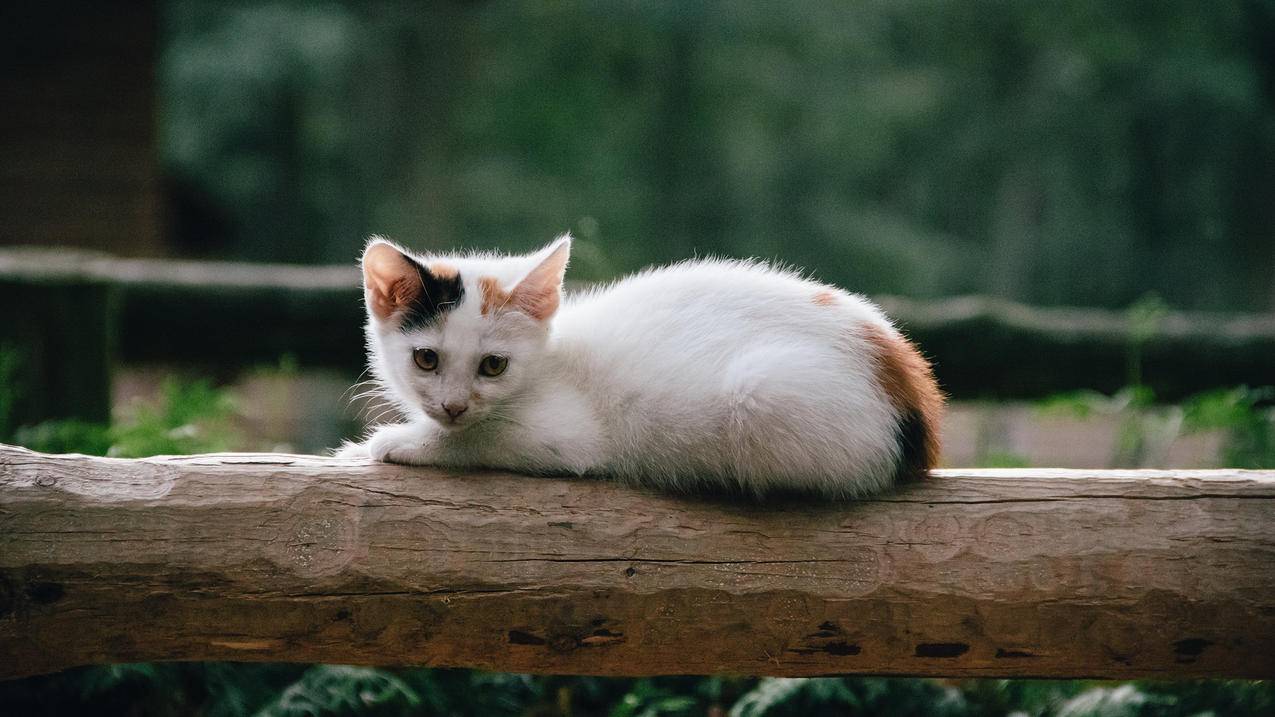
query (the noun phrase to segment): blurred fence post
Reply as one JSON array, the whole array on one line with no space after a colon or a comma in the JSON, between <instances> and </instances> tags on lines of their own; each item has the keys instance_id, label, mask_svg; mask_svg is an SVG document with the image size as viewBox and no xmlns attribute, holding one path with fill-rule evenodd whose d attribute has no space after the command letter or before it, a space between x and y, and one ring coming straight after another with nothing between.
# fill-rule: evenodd
<instances>
[{"instance_id":1,"label":"blurred fence post","mask_svg":"<svg viewBox=\"0 0 1275 717\"><path fill-rule=\"evenodd\" d=\"M117 288L103 279L81 275L26 275L0 273L0 354L0 437L6 437L17 427L55 418L70 418L99 422L109 420L111 405L111 375L119 304Z\"/></svg>"}]
</instances>

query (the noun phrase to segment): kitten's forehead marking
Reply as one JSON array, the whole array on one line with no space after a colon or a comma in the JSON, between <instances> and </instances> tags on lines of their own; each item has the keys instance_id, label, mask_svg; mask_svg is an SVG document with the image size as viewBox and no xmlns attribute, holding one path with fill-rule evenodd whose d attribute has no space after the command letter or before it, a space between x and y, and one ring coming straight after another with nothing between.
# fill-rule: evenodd
<instances>
[{"instance_id":1,"label":"kitten's forehead marking","mask_svg":"<svg viewBox=\"0 0 1275 717\"><path fill-rule=\"evenodd\" d=\"M454 279L458 277L459 273L458 269L453 265L444 261L433 261L427 265L428 272L440 279Z\"/></svg>"},{"instance_id":2,"label":"kitten's forehead marking","mask_svg":"<svg viewBox=\"0 0 1275 717\"><path fill-rule=\"evenodd\" d=\"M483 276L478 279L481 297L481 314L486 315L497 312L506 306L511 298L511 294L501 288L498 280L490 276Z\"/></svg>"},{"instance_id":3,"label":"kitten's forehead marking","mask_svg":"<svg viewBox=\"0 0 1275 717\"><path fill-rule=\"evenodd\" d=\"M427 266L416 264L421 283L420 291L410 304L400 325L401 330L408 331L442 321L445 312L451 311L461 304L465 295L465 288L458 270L453 266L444 262L434 262Z\"/></svg>"}]
</instances>

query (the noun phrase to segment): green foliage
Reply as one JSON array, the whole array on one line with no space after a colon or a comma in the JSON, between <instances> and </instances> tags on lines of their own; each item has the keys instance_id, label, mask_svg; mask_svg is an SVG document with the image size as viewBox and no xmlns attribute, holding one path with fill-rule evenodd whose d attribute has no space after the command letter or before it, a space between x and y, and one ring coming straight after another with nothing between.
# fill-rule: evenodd
<instances>
[{"instance_id":1,"label":"green foliage","mask_svg":"<svg viewBox=\"0 0 1275 717\"><path fill-rule=\"evenodd\" d=\"M1125 390L1110 398L1099 392L1088 390L1057 393L1040 400L1036 404L1036 411L1042 415L1062 415L1081 419L1112 412L1132 403L1131 397L1127 396Z\"/></svg>"},{"instance_id":2,"label":"green foliage","mask_svg":"<svg viewBox=\"0 0 1275 717\"><path fill-rule=\"evenodd\" d=\"M730 717L803 717L807 715L880 715L884 717L923 714L939 717L956 717L973 714L972 707L958 689L941 685L935 681L874 678L819 678L813 679L765 678L731 707Z\"/></svg>"},{"instance_id":3,"label":"green foliage","mask_svg":"<svg viewBox=\"0 0 1275 717\"><path fill-rule=\"evenodd\" d=\"M760 717L764 715L777 713L780 708L795 707L806 692L813 692L819 682L790 678L768 678L762 680L756 687L744 695L731 709L730 717ZM834 694L823 694L822 697L828 697L833 706L844 706L851 697L845 689L831 690L823 688L821 692Z\"/></svg>"},{"instance_id":4,"label":"green foliage","mask_svg":"<svg viewBox=\"0 0 1275 717\"><path fill-rule=\"evenodd\" d=\"M257 712L257 717L340 717L344 715L392 715L411 714L422 701L414 690L398 677L381 670L361 667L318 665L311 668L296 682L283 691L276 700Z\"/></svg>"},{"instance_id":5,"label":"green foliage","mask_svg":"<svg viewBox=\"0 0 1275 717\"><path fill-rule=\"evenodd\" d=\"M76 419L60 419L47 421L31 426L24 426L15 431L13 437L14 443L39 451L49 453L81 453L91 455L108 455L113 444L112 428L104 424L83 421Z\"/></svg>"},{"instance_id":6,"label":"green foliage","mask_svg":"<svg viewBox=\"0 0 1275 717\"><path fill-rule=\"evenodd\" d=\"M1223 432L1224 440L1217 462L1220 467L1245 468L1275 468L1275 407L1271 403L1275 396L1275 387L1219 389L1190 397L1180 405L1157 404L1152 390L1144 386L1131 386L1109 397L1091 390L1058 394L1037 403L1037 410L1043 415L1066 415L1081 419L1097 416L1111 416L1119 419L1117 448L1110 462L1113 467L1137 467L1160 462L1159 458L1180 435L1214 430Z\"/></svg>"},{"instance_id":7,"label":"green foliage","mask_svg":"<svg viewBox=\"0 0 1275 717\"><path fill-rule=\"evenodd\" d=\"M1232 389L1224 389L1198 395L1185 402L1184 426L1187 431L1218 430L1224 431L1225 437L1221 458L1224 466L1238 468L1275 468L1275 406L1271 405L1275 397L1275 386L1256 389L1239 387Z\"/></svg>"},{"instance_id":8,"label":"green foliage","mask_svg":"<svg viewBox=\"0 0 1275 717\"><path fill-rule=\"evenodd\" d=\"M76 420L55 420L17 429L14 433L14 442L32 449L52 453L79 453L125 457L184 454L227 450L233 443L234 434L227 422L232 409L228 394L205 379L186 381L170 378L162 384L159 404L138 406L132 415L110 426Z\"/></svg>"},{"instance_id":9,"label":"green foliage","mask_svg":"<svg viewBox=\"0 0 1275 717\"><path fill-rule=\"evenodd\" d=\"M240 665L225 663L167 663L108 665L85 667L51 675L0 683L0 714L56 716L74 714L114 715L186 715L198 712L204 717L242 717L250 715L300 677L306 671L303 666L281 665Z\"/></svg>"},{"instance_id":10,"label":"green foliage","mask_svg":"<svg viewBox=\"0 0 1275 717\"><path fill-rule=\"evenodd\" d=\"M542 677L457 670L390 670L360 667L214 663L190 664L101 665L54 675L0 683L0 713L25 715L124 714L283 717L334 717L344 715L483 717L606 715L610 717L694 717L717 713L735 717L908 716L957 717L991 715L1038 717L1267 717L1275 712L1275 683L1237 680L1114 683L1022 680L971 680L948 684L936 680L896 678L643 678Z\"/></svg>"},{"instance_id":11,"label":"green foliage","mask_svg":"<svg viewBox=\"0 0 1275 717\"><path fill-rule=\"evenodd\" d=\"M692 695L678 689L679 685L668 681L652 679L640 679L635 681L609 711L609 717L690 717L705 714L707 702L715 702L714 698L720 695L720 678L705 678Z\"/></svg>"},{"instance_id":12,"label":"green foliage","mask_svg":"<svg viewBox=\"0 0 1275 717\"><path fill-rule=\"evenodd\" d=\"M1143 692L1134 684L1126 684L1111 688L1099 687L1085 691L1064 703L1055 712L1056 717L1140 717L1151 714L1150 710L1151 706L1172 705L1172 699L1153 699Z\"/></svg>"},{"instance_id":13,"label":"green foliage","mask_svg":"<svg viewBox=\"0 0 1275 717\"><path fill-rule=\"evenodd\" d=\"M1275 466L1275 387L1219 389L1190 397L1177 406L1158 404L1153 390L1142 383L1142 350L1146 342L1157 334L1168 307L1157 295L1148 294L1128 308L1129 340L1127 355L1129 385L1109 397L1094 391L1085 390L1054 395L1037 403L1037 410L1044 414L1062 414L1084 419L1097 415L1113 416L1119 419L1117 449L1111 460L1113 467L1139 467L1155 462L1179 435L1212 430L1224 431L1225 440L1218 459L1220 466L1238 468L1261 468Z\"/></svg>"},{"instance_id":14,"label":"green foliage","mask_svg":"<svg viewBox=\"0 0 1275 717\"><path fill-rule=\"evenodd\" d=\"M1137 682L1118 685L1092 685L1066 699L1056 700L1042 712L1028 712L1049 717L1220 717L1232 715L1275 715L1275 683L1258 681L1230 680L1208 681L1156 682Z\"/></svg>"},{"instance_id":15,"label":"green foliage","mask_svg":"<svg viewBox=\"0 0 1275 717\"><path fill-rule=\"evenodd\" d=\"M166 3L160 68L161 157L194 215L179 236L196 251L289 261L349 261L368 232L384 232L429 250L458 245L523 249L567 228L579 233L574 275L594 279L697 253L779 256L860 291L932 295L979 291L1040 303L1123 306L1152 290L1178 307L1253 309L1270 306L1270 227L1275 225L1272 68L1265 40L1275 28L1275 13L1267 2L1166 0L1158 3L961 1L848 3L739 3L728 10L711 2L633 3L610 0L480 3L302 3L173 1Z\"/></svg>"},{"instance_id":16,"label":"green foliage","mask_svg":"<svg viewBox=\"0 0 1275 717\"><path fill-rule=\"evenodd\" d=\"M1167 717L1177 714L1198 717L1219 717L1251 715L1275 715L1275 682L1246 680L1207 680L1205 681L1147 682L1137 683L1141 690L1166 699L1157 701L1158 716Z\"/></svg>"},{"instance_id":17,"label":"green foliage","mask_svg":"<svg viewBox=\"0 0 1275 717\"><path fill-rule=\"evenodd\" d=\"M162 384L162 400L157 407L141 406L131 420L112 430L114 440L110 454L122 457L134 457L165 454L183 454L227 450L231 444L232 433L225 423L233 408L227 392L214 386L207 378L189 381L169 379Z\"/></svg>"},{"instance_id":18,"label":"green foliage","mask_svg":"<svg viewBox=\"0 0 1275 717\"><path fill-rule=\"evenodd\" d=\"M1108 463L1113 467L1138 467L1156 463L1182 431L1183 410L1180 406L1156 404L1152 389L1136 385L1123 388L1110 397L1094 391L1081 391L1059 394L1045 399L1037 404L1037 410L1043 415L1060 414L1082 419L1098 416L1115 417L1118 421L1116 448Z\"/></svg>"},{"instance_id":19,"label":"green foliage","mask_svg":"<svg viewBox=\"0 0 1275 717\"><path fill-rule=\"evenodd\" d=\"M960 684L962 695L976 708L975 713L985 715L1000 715L1021 714L1039 716L1049 715L1070 698L1086 690L1091 684L1084 681L1023 680L990 679L965 681Z\"/></svg>"},{"instance_id":20,"label":"green foliage","mask_svg":"<svg viewBox=\"0 0 1275 717\"><path fill-rule=\"evenodd\" d=\"M701 714L700 703L696 698L689 696L668 695L655 699L644 701L630 694L610 713L611 717L675 717Z\"/></svg>"}]
</instances>

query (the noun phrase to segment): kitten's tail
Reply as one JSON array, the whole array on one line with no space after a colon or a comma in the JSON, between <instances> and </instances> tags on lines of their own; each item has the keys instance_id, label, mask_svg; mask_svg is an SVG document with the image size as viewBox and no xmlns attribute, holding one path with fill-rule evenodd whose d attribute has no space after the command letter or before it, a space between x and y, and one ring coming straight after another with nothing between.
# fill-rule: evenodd
<instances>
[{"instance_id":1,"label":"kitten's tail","mask_svg":"<svg viewBox=\"0 0 1275 717\"><path fill-rule=\"evenodd\" d=\"M941 448L939 429L944 407L944 397L938 386L930 364L919 351L915 345L894 328L875 324L865 324L864 337L874 349L877 357L877 380L899 415L897 439L900 447L900 458L896 480L912 480L924 478L938 464Z\"/></svg>"}]
</instances>

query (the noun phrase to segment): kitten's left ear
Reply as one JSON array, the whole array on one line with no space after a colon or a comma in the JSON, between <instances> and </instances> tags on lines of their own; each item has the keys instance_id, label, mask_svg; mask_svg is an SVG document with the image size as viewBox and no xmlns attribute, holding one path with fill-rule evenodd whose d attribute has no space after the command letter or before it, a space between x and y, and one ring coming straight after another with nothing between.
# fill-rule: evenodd
<instances>
[{"instance_id":1,"label":"kitten's left ear","mask_svg":"<svg viewBox=\"0 0 1275 717\"><path fill-rule=\"evenodd\" d=\"M418 266L398 247L378 237L374 237L365 250L361 263L364 278L365 296L366 303L372 314L382 321L387 321L407 310L424 289L421 272Z\"/></svg>"},{"instance_id":2,"label":"kitten's left ear","mask_svg":"<svg viewBox=\"0 0 1275 717\"><path fill-rule=\"evenodd\" d=\"M571 246L571 238L569 234L565 234L536 254L543 259L510 291L510 304L538 321L545 321L552 317L560 306L562 285L569 258Z\"/></svg>"}]
</instances>

